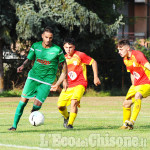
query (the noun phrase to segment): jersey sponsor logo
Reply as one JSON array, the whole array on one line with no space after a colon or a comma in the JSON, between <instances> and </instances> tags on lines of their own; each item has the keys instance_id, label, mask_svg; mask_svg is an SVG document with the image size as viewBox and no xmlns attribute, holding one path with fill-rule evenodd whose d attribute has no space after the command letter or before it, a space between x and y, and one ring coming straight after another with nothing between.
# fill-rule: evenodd
<instances>
[{"instance_id":1,"label":"jersey sponsor logo","mask_svg":"<svg viewBox=\"0 0 150 150\"><path fill-rule=\"evenodd\" d=\"M68 73L68 77L69 76L71 80L75 80L77 78L77 74L73 71L71 71Z\"/></svg>"},{"instance_id":2,"label":"jersey sponsor logo","mask_svg":"<svg viewBox=\"0 0 150 150\"><path fill-rule=\"evenodd\" d=\"M51 62L50 61L42 60L37 58L37 62L41 63L45 65L49 65Z\"/></svg>"},{"instance_id":3,"label":"jersey sponsor logo","mask_svg":"<svg viewBox=\"0 0 150 150\"><path fill-rule=\"evenodd\" d=\"M133 76L138 80L140 77L140 76L137 72L133 72Z\"/></svg>"},{"instance_id":4,"label":"jersey sponsor logo","mask_svg":"<svg viewBox=\"0 0 150 150\"><path fill-rule=\"evenodd\" d=\"M42 50L36 49L34 50L39 51L40 51Z\"/></svg>"}]
</instances>

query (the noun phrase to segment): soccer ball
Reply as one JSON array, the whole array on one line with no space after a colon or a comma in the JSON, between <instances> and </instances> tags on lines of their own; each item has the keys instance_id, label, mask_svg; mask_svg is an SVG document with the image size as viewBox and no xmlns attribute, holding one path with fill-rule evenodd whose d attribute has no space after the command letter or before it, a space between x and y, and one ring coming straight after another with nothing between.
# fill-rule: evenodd
<instances>
[{"instance_id":1,"label":"soccer ball","mask_svg":"<svg viewBox=\"0 0 150 150\"><path fill-rule=\"evenodd\" d=\"M35 126L39 126L43 124L44 124L44 115L42 113L38 111L35 111L31 113L29 117L29 121L31 125Z\"/></svg>"}]
</instances>

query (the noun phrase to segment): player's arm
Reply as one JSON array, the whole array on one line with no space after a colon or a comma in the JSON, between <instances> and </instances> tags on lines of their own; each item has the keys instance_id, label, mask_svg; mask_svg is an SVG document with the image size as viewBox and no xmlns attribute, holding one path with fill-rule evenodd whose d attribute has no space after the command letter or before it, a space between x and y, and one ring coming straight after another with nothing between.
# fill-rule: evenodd
<instances>
[{"instance_id":1,"label":"player's arm","mask_svg":"<svg viewBox=\"0 0 150 150\"><path fill-rule=\"evenodd\" d=\"M22 72L22 70L30 64L31 64L32 60L36 59L35 58L35 49L34 51L35 47L34 49L34 43L31 47L28 55L27 58L20 67L17 68L17 72L20 73L18 72Z\"/></svg>"},{"instance_id":2,"label":"player's arm","mask_svg":"<svg viewBox=\"0 0 150 150\"><path fill-rule=\"evenodd\" d=\"M22 72L23 69L28 66L31 62L31 61L32 60L26 59L21 66L17 68L17 71L18 73Z\"/></svg>"},{"instance_id":3,"label":"player's arm","mask_svg":"<svg viewBox=\"0 0 150 150\"><path fill-rule=\"evenodd\" d=\"M98 66L96 61L94 60L92 64L92 66L94 77L94 84L97 86L101 84L100 80L98 76Z\"/></svg>"},{"instance_id":4,"label":"player's arm","mask_svg":"<svg viewBox=\"0 0 150 150\"><path fill-rule=\"evenodd\" d=\"M148 62L143 66L146 68L149 70L150 70L150 63Z\"/></svg>"},{"instance_id":5,"label":"player's arm","mask_svg":"<svg viewBox=\"0 0 150 150\"><path fill-rule=\"evenodd\" d=\"M67 73L68 73L68 70L67 70L67 63L66 63L66 60L60 64L62 64L62 72L57 82L56 82L56 84L52 86L50 91L57 91L58 88L59 86L63 82L64 89L66 90L68 86ZM65 81L64 80L65 80ZM64 82L63 81L64 81Z\"/></svg>"},{"instance_id":6,"label":"player's arm","mask_svg":"<svg viewBox=\"0 0 150 150\"><path fill-rule=\"evenodd\" d=\"M131 73L130 76L132 85L134 85L134 79L135 79L133 75Z\"/></svg>"}]
</instances>

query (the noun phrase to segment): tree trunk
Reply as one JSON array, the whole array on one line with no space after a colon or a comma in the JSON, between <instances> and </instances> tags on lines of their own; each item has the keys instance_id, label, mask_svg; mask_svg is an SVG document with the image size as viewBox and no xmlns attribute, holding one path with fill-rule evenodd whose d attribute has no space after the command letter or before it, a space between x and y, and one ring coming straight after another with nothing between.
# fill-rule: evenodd
<instances>
[{"instance_id":1,"label":"tree trunk","mask_svg":"<svg viewBox=\"0 0 150 150\"><path fill-rule=\"evenodd\" d=\"M4 89L4 85L3 74L3 42L0 38L0 93L2 93Z\"/></svg>"}]
</instances>

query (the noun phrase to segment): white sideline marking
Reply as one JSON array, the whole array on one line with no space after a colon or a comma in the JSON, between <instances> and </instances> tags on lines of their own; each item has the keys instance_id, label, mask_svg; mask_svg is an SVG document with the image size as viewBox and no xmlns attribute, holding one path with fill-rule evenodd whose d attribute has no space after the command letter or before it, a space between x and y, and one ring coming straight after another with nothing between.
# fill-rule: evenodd
<instances>
[{"instance_id":1,"label":"white sideline marking","mask_svg":"<svg viewBox=\"0 0 150 150\"><path fill-rule=\"evenodd\" d=\"M9 144L2 144L0 143L0 146L4 146L5 147L23 148L23 149L35 149L35 150L54 150L54 149L49 149L49 148L29 147L29 146L21 146L21 145L9 145ZM55 149L56 150L56 149ZM58 150L58 149L57 149Z\"/></svg>"}]
</instances>

